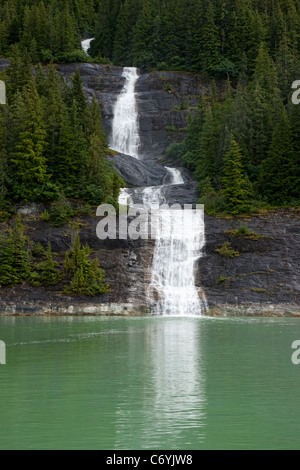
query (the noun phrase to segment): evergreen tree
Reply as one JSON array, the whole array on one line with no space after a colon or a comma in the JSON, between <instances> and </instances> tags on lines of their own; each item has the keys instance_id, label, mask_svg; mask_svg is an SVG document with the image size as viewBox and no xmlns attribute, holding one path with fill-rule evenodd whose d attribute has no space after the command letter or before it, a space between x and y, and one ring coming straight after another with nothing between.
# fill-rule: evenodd
<instances>
[{"instance_id":1,"label":"evergreen tree","mask_svg":"<svg viewBox=\"0 0 300 470\"><path fill-rule=\"evenodd\" d=\"M43 285L56 285L59 280L59 271L57 270L58 262L53 259L52 251L50 242L48 242L47 250L45 252L45 260L37 265L37 269L41 272L39 278L39 282Z\"/></svg>"},{"instance_id":2,"label":"evergreen tree","mask_svg":"<svg viewBox=\"0 0 300 470\"><path fill-rule=\"evenodd\" d=\"M131 53L130 49L133 33L131 26L131 14L130 1L126 0L121 6L117 21L116 28L116 33L114 42L113 53L112 58L114 63L125 66L129 66L131 58Z\"/></svg>"},{"instance_id":3,"label":"evergreen tree","mask_svg":"<svg viewBox=\"0 0 300 470\"><path fill-rule=\"evenodd\" d=\"M213 82L211 98L211 105L207 108L200 139L198 151L199 157L197 161L195 175L197 179L201 180L207 177L211 178L215 184L219 184L219 178L222 168L218 166L219 158L219 149L222 126L222 111L221 104L218 102L215 82Z\"/></svg>"},{"instance_id":4,"label":"evergreen tree","mask_svg":"<svg viewBox=\"0 0 300 470\"><path fill-rule=\"evenodd\" d=\"M224 175L222 179L223 190L223 194L228 207L228 212L235 214L249 210L251 190L251 185L243 169L242 160L243 158L239 146L236 141L232 140L229 150L225 156Z\"/></svg>"},{"instance_id":5,"label":"evergreen tree","mask_svg":"<svg viewBox=\"0 0 300 470\"><path fill-rule=\"evenodd\" d=\"M188 168L195 170L197 163L199 155L201 142L201 137L206 115L206 109L204 100L203 95L200 95L198 106L196 112L193 116L189 115L187 121L187 131L185 141L186 148L186 152L182 158L183 161Z\"/></svg>"},{"instance_id":6,"label":"evergreen tree","mask_svg":"<svg viewBox=\"0 0 300 470\"><path fill-rule=\"evenodd\" d=\"M20 123L19 134L19 141L16 146L16 152L11 158L11 162L14 164L16 172L15 183L15 191L25 200L32 200L35 196L35 188L47 181L51 177L47 173L47 166L44 152L46 145L46 135L44 117L40 99L37 92L33 76L30 82L24 89L23 96L23 102L21 102L21 112L24 113Z\"/></svg>"},{"instance_id":7,"label":"evergreen tree","mask_svg":"<svg viewBox=\"0 0 300 470\"><path fill-rule=\"evenodd\" d=\"M201 36L199 56L199 67L198 71L210 74L214 71L215 67L219 64L220 60L220 42L219 38L218 29L215 22L215 9L213 3L209 1L206 11L204 15L204 22L203 27L201 32Z\"/></svg>"},{"instance_id":8,"label":"evergreen tree","mask_svg":"<svg viewBox=\"0 0 300 470\"><path fill-rule=\"evenodd\" d=\"M199 62L200 47L201 41L201 32L203 24L203 9L202 0L192 0L190 3L188 14L189 21L187 23L187 31L186 48L187 68L190 70L199 72L201 69Z\"/></svg>"},{"instance_id":9,"label":"evergreen tree","mask_svg":"<svg viewBox=\"0 0 300 470\"><path fill-rule=\"evenodd\" d=\"M152 39L154 23L155 14L156 12L152 0L144 0L142 9L139 15L134 29L133 46L133 62L135 66L141 67L145 69L150 69L154 66L155 62L154 51L152 45Z\"/></svg>"},{"instance_id":10,"label":"evergreen tree","mask_svg":"<svg viewBox=\"0 0 300 470\"><path fill-rule=\"evenodd\" d=\"M117 20L119 13L121 4L121 0L103 0L100 4L99 12L96 29L95 39L91 43L90 54L95 57L98 55L112 59L113 53L113 47L114 43L117 24Z\"/></svg>"},{"instance_id":11,"label":"evergreen tree","mask_svg":"<svg viewBox=\"0 0 300 470\"><path fill-rule=\"evenodd\" d=\"M289 124L286 112L284 112L280 121L274 131L273 136L267 158L262 163L260 175L260 185L262 194L266 196L267 200L273 204L280 204L288 202L294 196L299 195L299 161L296 160L292 142L291 130Z\"/></svg>"},{"instance_id":12,"label":"evergreen tree","mask_svg":"<svg viewBox=\"0 0 300 470\"><path fill-rule=\"evenodd\" d=\"M103 269L101 269L97 258L93 259L90 258L91 250L88 245L81 247L79 234L77 233L72 249L68 252L66 254L64 265L66 273L72 276L69 287L66 287L65 292L83 295L93 296L110 292L110 288L107 282L105 284L105 273Z\"/></svg>"},{"instance_id":13,"label":"evergreen tree","mask_svg":"<svg viewBox=\"0 0 300 470\"><path fill-rule=\"evenodd\" d=\"M2 113L2 109L0 107L0 212L4 208L7 191L7 152L6 147L7 141L4 113Z\"/></svg>"},{"instance_id":14,"label":"evergreen tree","mask_svg":"<svg viewBox=\"0 0 300 470\"><path fill-rule=\"evenodd\" d=\"M17 91L22 91L24 87L30 83L32 79L31 60L26 49L22 54L17 44L11 47L12 53L10 65L7 71L7 81L6 79L8 101L10 101Z\"/></svg>"},{"instance_id":15,"label":"evergreen tree","mask_svg":"<svg viewBox=\"0 0 300 470\"><path fill-rule=\"evenodd\" d=\"M12 285L24 282L31 282L34 278L34 274L31 269L31 260L30 251L28 245L28 240L24 235L24 228L20 216L17 217L10 231L8 236L2 235L0 238L0 284L5 285Z\"/></svg>"}]
</instances>

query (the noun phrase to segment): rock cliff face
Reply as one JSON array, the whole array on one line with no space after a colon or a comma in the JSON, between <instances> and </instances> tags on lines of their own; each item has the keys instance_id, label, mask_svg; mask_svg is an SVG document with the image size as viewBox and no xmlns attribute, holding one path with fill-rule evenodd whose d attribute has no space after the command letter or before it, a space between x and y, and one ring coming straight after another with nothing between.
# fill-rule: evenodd
<instances>
[{"instance_id":1,"label":"rock cliff face","mask_svg":"<svg viewBox=\"0 0 300 470\"><path fill-rule=\"evenodd\" d=\"M279 311L283 313L291 311L300 314L300 289L299 282L300 276L299 257L300 235L300 210L280 210L243 219L232 219L228 220L205 215L206 231L206 243L203 257L198 260L197 267L197 283L205 290L212 312L238 312L242 313L253 312L257 314L267 311L271 314ZM238 237L228 233L242 224L247 224L248 228L257 233L257 237L246 235ZM219 254L216 250L226 242L230 242L232 249L236 251L238 256L228 258Z\"/></svg>"},{"instance_id":2,"label":"rock cliff face","mask_svg":"<svg viewBox=\"0 0 300 470\"><path fill-rule=\"evenodd\" d=\"M226 219L205 215L206 243L202 258L198 260L196 268L196 285L205 292L212 314L300 314L299 301L300 296L299 277L299 248L300 236L299 211L291 210L272 212L244 219ZM111 294L94 298L63 296L54 290L37 287L19 286L12 289L1 288L0 312L15 313L139 313L147 313L146 291L150 280L154 241L150 240L99 240L96 235L97 218L85 216L80 237L83 243L88 242L95 252L107 274L107 279L113 288ZM118 172L130 187L167 184L168 173L159 163L171 139L183 139L189 107L196 107L200 91L207 95L210 86L197 75L171 72L155 72L140 76L137 85L137 96L140 118L140 132L143 161L138 161L129 156L119 155L112 158ZM77 67L82 77L85 91L90 100L94 95L101 104L104 125L108 136L110 135L115 102L123 86L122 68L88 64L61 64L56 69L68 80ZM28 236L46 246L50 240L53 251L63 253L69 247L68 227L55 228L40 220L37 213L25 217ZM198 197L196 185L188 171L183 170L185 185L165 187L165 198L170 203L195 203ZM245 223L260 236L256 238L236 237L227 232ZM215 251L228 241L239 256L228 258ZM0 69L7 67L7 61L0 61ZM217 89L223 89L220 82Z\"/></svg>"},{"instance_id":3,"label":"rock cliff face","mask_svg":"<svg viewBox=\"0 0 300 470\"><path fill-rule=\"evenodd\" d=\"M210 84L203 81L200 76L196 74L177 72L151 72L153 73L141 75L137 83L136 91L139 105L140 121L140 131L142 146L141 152L146 160L155 159L163 154L170 141L176 140L181 141L184 136L189 109L197 107L199 96L201 93L207 95L210 90ZM222 89L222 83L219 83L217 88Z\"/></svg>"},{"instance_id":4,"label":"rock cliff face","mask_svg":"<svg viewBox=\"0 0 300 470\"><path fill-rule=\"evenodd\" d=\"M300 228L300 211L293 210L287 211L282 210L245 219L224 219L205 215L206 243L202 255L196 266L196 284L201 292L205 293L212 315L300 315L299 256ZM154 240L99 240L96 235L96 226L99 220L96 216L84 216L82 220L81 239L82 243L89 243L106 272L106 277L112 288L112 293L91 298L61 295L56 288L45 288L22 285L12 288L1 288L0 313L13 313L22 314L45 313L128 314L142 314L149 313L147 302L147 289L150 281ZM68 226L55 228L40 220L36 213L25 217L27 232L31 239L46 246L49 240L54 251L63 254L70 244L70 235ZM243 223L258 234L257 238L235 237L227 232L238 227ZM215 251L221 246L228 241L239 256L228 258Z\"/></svg>"},{"instance_id":5,"label":"rock cliff face","mask_svg":"<svg viewBox=\"0 0 300 470\"><path fill-rule=\"evenodd\" d=\"M166 148L170 143L170 139L182 140L186 126L186 120L190 108L196 108L200 93L207 95L210 89L210 84L202 80L200 75L180 72L151 72L153 73L140 75L136 88L137 100L140 118L139 123L141 146L141 153L146 161L156 160L163 155ZM62 64L57 66L57 71L67 79L78 69L83 80L84 90L91 100L94 95L101 104L104 126L108 136L111 132L114 107L117 98L126 80L122 76L123 69L120 67L91 64ZM223 89L225 84L221 82L216 84L219 91Z\"/></svg>"}]
</instances>

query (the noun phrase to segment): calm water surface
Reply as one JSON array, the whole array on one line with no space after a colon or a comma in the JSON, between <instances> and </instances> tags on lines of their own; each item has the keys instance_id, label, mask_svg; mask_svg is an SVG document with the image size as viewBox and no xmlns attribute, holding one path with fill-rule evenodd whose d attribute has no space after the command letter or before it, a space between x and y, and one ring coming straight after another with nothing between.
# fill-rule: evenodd
<instances>
[{"instance_id":1,"label":"calm water surface","mask_svg":"<svg viewBox=\"0 0 300 470\"><path fill-rule=\"evenodd\" d=\"M0 365L0 449L166 449L296 449L300 447L300 366L293 365L291 343L300 337L300 319L219 318L173 318L17 317L0 317L0 338L7 344L7 365Z\"/></svg>"}]
</instances>

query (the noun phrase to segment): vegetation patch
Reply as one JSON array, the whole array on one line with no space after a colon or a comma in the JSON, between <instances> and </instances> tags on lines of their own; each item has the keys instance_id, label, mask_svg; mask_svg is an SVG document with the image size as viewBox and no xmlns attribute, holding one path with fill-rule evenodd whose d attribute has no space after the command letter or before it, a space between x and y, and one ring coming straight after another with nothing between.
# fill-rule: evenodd
<instances>
[{"instance_id":1,"label":"vegetation patch","mask_svg":"<svg viewBox=\"0 0 300 470\"><path fill-rule=\"evenodd\" d=\"M110 151L102 124L99 104L94 99L89 104L82 87L82 82L78 69L72 76L68 85L58 74L52 64L45 68L38 65L33 76L29 53L16 46L11 47L10 67L6 71L7 106L0 108L0 219L6 220L14 204L34 201L52 203L50 210L50 222L54 225L61 225L72 216L72 208L67 200L71 198L91 204L98 205L104 202L117 206L120 188L124 183L107 157Z\"/></svg>"},{"instance_id":2,"label":"vegetation patch","mask_svg":"<svg viewBox=\"0 0 300 470\"><path fill-rule=\"evenodd\" d=\"M274 274L275 272L274 270L270 270L268 271L260 271L248 273L246 273L235 275L238 277L246 277L255 275L266 274L264 275Z\"/></svg>"},{"instance_id":3,"label":"vegetation patch","mask_svg":"<svg viewBox=\"0 0 300 470\"><path fill-rule=\"evenodd\" d=\"M220 248L216 249L216 253L217 252L222 256L229 258L237 257L241 254L239 252L233 249L230 242L225 242Z\"/></svg>"},{"instance_id":4,"label":"vegetation patch","mask_svg":"<svg viewBox=\"0 0 300 470\"><path fill-rule=\"evenodd\" d=\"M164 87L163 90L164 91L170 94L175 94L175 91L169 82L167 82Z\"/></svg>"},{"instance_id":5,"label":"vegetation patch","mask_svg":"<svg viewBox=\"0 0 300 470\"><path fill-rule=\"evenodd\" d=\"M24 227L19 214L7 232L3 232L0 237L0 286L13 286L23 283L27 283L36 286L56 286L61 289L63 293L92 296L110 292L110 286L105 280L105 272L100 266L98 258L92 256L92 249L87 245L81 246L79 232L80 223L72 223L70 227L73 228L73 232L71 247L66 253L63 261L60 253L53 252L49 241L46 249L39 243L34 244L24 233Z\"/></svg>"},{"instance_id":6,"label":"vegetation patch","mask_svg":"<svg viewBox=\"0 0 300 470\"><path fill-rule=\"evenodd\" d=\"M270 291L269 293L266 289L262 288L251 288L250 290L254 292L267 294L270 295Z\"/></svg>"},{"instance_id":7,"label":"vegetation patch","mask_svg":"<svg viewBox=\"0 0 300 470\"><path fill-rule=\"evenodd\" d=\"M232 277L226 277L220 276L219 281L218 279L218 283L224 283L225 281L233 279Z\"/></svg>"},{"instance_id":8,"label":"vegetation patch","mask_svg":"<svg viewBox=\"0 0 300 470\"><path fill-rule=\"evenodd\" d=\"M101 269L97 258L91 259L90 255L92 252L91 248L87 245L81 246L79 235L77 232L72 248L68 251L66 253L64 261L64 271L66 276L70 278L70 283L64 290L65 293L72 294L86 295L93 296L110 292L110 287L108 283L105 283L105 271Z\"/></svg>"},{"instance_id":9,"label":"vegetation patch","mask_svg":"<svg viewBox=\"0 0 300 470\"><path fill-rule=\"evenodd\" d=\"M265 235L261 235L249 228L247 224L242 224L239 228L230 230L226 230L224 233L234 237L242 238L246 239L257 240L263 238L274 238Z\"/></svg>"}]
</instances>

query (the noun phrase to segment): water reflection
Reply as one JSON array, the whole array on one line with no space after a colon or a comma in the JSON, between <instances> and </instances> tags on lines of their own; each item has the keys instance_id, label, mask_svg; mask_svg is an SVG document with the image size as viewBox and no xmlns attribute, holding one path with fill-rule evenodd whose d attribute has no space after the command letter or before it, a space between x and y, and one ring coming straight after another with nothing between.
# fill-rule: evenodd
<instances>
[{"instance_id":1,"label":"water reflection","mask_svg":"<svg viewBox=\"0 0 300 470\"><path fill-rule=\"evenodd\" d=\"M147 322L142 334L143 350L142 370L136 370L136 377L134 395L136 399L134 406L127 405L130 401L128 395L132 390L123 391L120 397L116 415L116 421L117 437L116 448L125 448L128 444L128 436L132 435L139 436L139 448L144 449L164 448L169 449L182 448L186 449L199 448L205 437L206 413L205 371L201 348L201 323L200 319L169 318ZM132 366L136 366L137 362L136 354L141 354L136 350L137 344L136 335L132 333L129 346L131 353L127 356L132 359ZM136 392L139 388L141 394L138 399ZM138 383L143 377L143 384ZM136 334L136 325L134 329Z\"/></svg>"}]
</instances>

